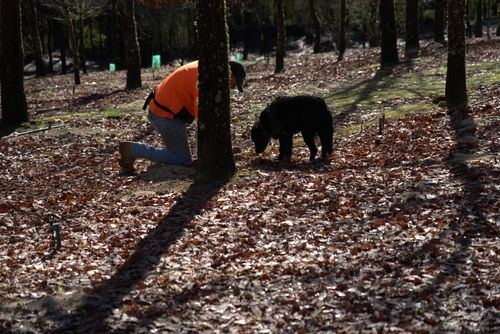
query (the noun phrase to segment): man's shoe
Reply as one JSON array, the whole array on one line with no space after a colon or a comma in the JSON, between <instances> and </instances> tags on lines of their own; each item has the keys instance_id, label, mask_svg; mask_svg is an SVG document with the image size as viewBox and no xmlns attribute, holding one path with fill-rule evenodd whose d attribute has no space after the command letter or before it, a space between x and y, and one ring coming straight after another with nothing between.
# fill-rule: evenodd
<instances>
[{"instance_id":1,"label":"man's shoe","mask_svg":"<svg viewBox=\"0 0 500 334\"><path fill-rule=\"evenodd\" d=\"M133 166L135 160L132 155L132 142L120 142L119 145L119 149L120 157L119 164L122 170L122 174L128 175L132 174L136 171L135 170Z\"/></svg>"}]
</instances>

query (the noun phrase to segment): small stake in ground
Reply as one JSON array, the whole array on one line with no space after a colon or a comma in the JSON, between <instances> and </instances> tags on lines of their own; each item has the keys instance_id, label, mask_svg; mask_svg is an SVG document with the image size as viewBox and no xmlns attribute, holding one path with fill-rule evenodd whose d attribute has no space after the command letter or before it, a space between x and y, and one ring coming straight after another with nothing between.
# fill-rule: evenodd
<instances>
[{"instance_id":1,"label":"small stake in ground","mask_svg":"<svg viewBox=\"0 0 500 334\"><path fill-rule=\"evenodd\" d=\"M379 119L379 135L382 135L384 127L385 121L385 113L383 113L381 117Z\"/></svg>"},{"instance_id":2,"label":"small stake in ground","mask_svg":"<svg viewBox=\"0 0 500 334\"><path fill-rule=\"evenodd\" d=\"M55 224L51 224L51 229L53 233L53 235L55 239L55 249L60 249L61 247L61 228L59 223L53 223Z\"/></svg>"}]
</instances>

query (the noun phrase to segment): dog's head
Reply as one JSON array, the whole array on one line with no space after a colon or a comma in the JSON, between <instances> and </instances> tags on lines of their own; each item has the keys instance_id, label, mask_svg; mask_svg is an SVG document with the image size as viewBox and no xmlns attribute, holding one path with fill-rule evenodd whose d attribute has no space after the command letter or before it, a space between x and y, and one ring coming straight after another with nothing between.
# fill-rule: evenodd
<instances>
[{"instance_id":1,"label":"dog's head","mask_svg":"<svg viewBox=\"0 0 500 334\"><path fill-rule=\"evenodd\" d=\"M260 126L267 131L267 135L274 139L278 139L281 135L285 133L284 125L278 118L276 106L276 102L271 103L267 105L267 106L261 114L259 118Z\"/></svg>"},{"instance_id":2,"label":"dog's head","mask_svg":"<svg viewBox=\"0 0 500 334\"><path fill-rule=\"evenodd\" d=\"M251 130L251 138L255 145L255 149L257 154L264 152L270 140L270 136L267 133L262 126L259 121L256 121L253 126Z\"/></svg>"}]
</instances>

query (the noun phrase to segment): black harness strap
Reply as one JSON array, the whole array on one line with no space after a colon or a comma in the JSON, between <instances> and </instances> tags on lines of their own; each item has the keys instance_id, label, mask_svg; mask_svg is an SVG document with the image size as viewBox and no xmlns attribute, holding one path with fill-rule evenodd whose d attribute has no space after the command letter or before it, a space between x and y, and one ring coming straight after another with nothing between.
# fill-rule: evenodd
<instances>
[{"instance_id":1,"label":"black harness strap","mask_svg":"<svg viewBox=\"0 0 500 334\"><path fill-rule=\"evenodd\" d=\"M175 117L175 115L171 110L164 106L159 103L156 99L157 98L153 98L153 101L156 106L162 110L166 112L171 114L171 115Z\"/></svg>"},{"instance_id":2,"label":"black harness strap","mask_svg":"<svg viewBox=\"0 0 500 334\"><path fill-rule=\"evenodd\" d=\"M142 108L144 111L148 107L151 100L154 99L154 91L150 93L146 99L144 104Z\"/></svg>"},{"instance_id":3,"label":"black harness strap","mask_svg":"<svg viewBox=\"0 0 500 334\"><path fill-rule=\"evenodd\" d=\"M171 115L175 117L175 115L171 110L166 107L162 105L156 100L154 91L152 91L147 97L143 106L143 110L147 110L146 109L149 105L150 101L153 100L154 104L159 108L164 111L171 114Z\"/></svg>"}]
</instances>

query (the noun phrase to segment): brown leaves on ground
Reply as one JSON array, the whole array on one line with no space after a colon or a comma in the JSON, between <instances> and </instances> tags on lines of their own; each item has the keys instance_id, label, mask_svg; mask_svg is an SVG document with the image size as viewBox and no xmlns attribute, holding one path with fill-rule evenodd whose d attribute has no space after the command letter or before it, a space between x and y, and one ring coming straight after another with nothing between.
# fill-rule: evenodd
<instances>
[{"instance_id":1,"label":"brown leaves on ground","mask_svg":"<svg viewBox=\"0 0 500 334\"><path fill-rule=\"evenodd\" d=\"M254 156L248 134L248 122L256 116L244 114L250 104L266 104L266 94L276 94L279 90L300 92L320 77L327 83L345 80L359 65L374 61L369 51L349 54L345 63L334 64L334 54L289 58L288 75L270 75L273 66L259 63L250 71L247 94L233 96L233 133L240 176L227 184L201 185L192 181L192 169L160 167L141 160L137 177L119 177L116 151L118 140L137 138L159 145L158 135L146 131L146 122L132 118L106 118L98 113L91 118L69 120L70 127L37 134L0 140L0 292L0 330L10 332L204 332L405 332L418 333L475 331L487 333L499 330L500 258L499 228L500 214L500 185L498 85L484 86L470 94L490 101L451 115L444 110L387 120L383 134L378 136L378 127L370 126L336 138L332 160L309 163L307 147L297 142L292 163L283 167L270 159L278 154L275 145L261 158ZM62 248L55 252L50 223L62 225ZM147 88L132 93L130 100L112 103L132 102ZM310 66L311 78L303 74L304 65ZM394 71L405 71L403 64ZM108 105L98 99L95 104Z\"/></svg>"}]
</instances>

